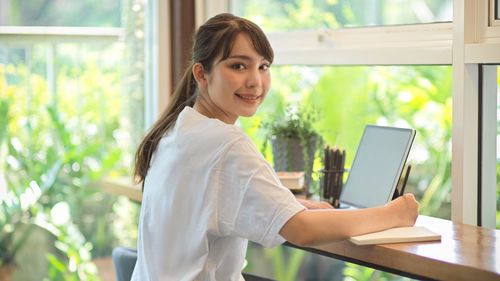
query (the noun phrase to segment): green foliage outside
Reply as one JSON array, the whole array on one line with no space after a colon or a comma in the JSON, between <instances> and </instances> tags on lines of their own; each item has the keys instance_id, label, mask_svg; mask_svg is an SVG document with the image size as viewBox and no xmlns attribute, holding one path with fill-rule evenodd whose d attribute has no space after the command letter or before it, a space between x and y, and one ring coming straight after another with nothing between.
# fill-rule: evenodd
<instances>
[{"instance_id":1,"label":"green foliage outside","mask_svg":"<svg viewBox=\"0 0 500 281\"><path fill-rule=\"evenodd\" d=\"M337 28L382 25L413 24L433 22L452 21L452 0L408 0L404 1L398 0L380 0L376 1L356 0L252 0L239 0L234 2L233 9L237 15L243 16L257 23L267 32L316 29L333 29ZM421 14L422 10L427 12L426 17Z\"/></svg>"},{"instance_id":2,"label":"green foliage outside","mask_svg":"<svg viewBox=\"0 0 500 281\"><path fill-rule=\"evenodd\" d=\"M2 163L6 163L1 171L10 194L18 195L9 202L2 199L4 205L12 211L15 206L25 205L15 215L23 217L22 223L35 224L43 228L57 239L56 247L59 251L55 253L48 253L49 268L48 275L49 280L96 280L96 269L91 263L91 256L109 256L113 247L120 243L113 228L120 221L112 211L116 199L101 192L99 182L102 176L111 169L117 174L126 174L128 170L127 163L123 163L124 153L129 153L120 141L119 136L125 134L118 129L124 104L120 100L116 86L119 73L114 69L97 68L94 59L90 58L77 68L60 69L58 80L60 90L56 105L51 104L51 98L46 90L46 80L32 72L29 81L31 93L27 93L23 84L7 83L5 77L11 81L27 81L26 69L22 66L0 65L0 86L2 90L1 103L7 105L6 119L2 119L2 126L5 127ZM129 217L128 227L135 228L134 217ZM62 216L66 220L60 221ZM76 88L77 83L82 83Z\"/></svg>"},{"instance_id":3,"label":"green foliage outside","mask_svg":"<svg viewBox=\"0 0 500 281\"><path fill-rule=\"evenodd\" d=\"M65 17L58 20L50 19L50 15L57 17L59 8L50 1L32 1L35 6L18 6L19 2L10 1L9 23L31 24L15 16L21 15L32 20L42 16L35 24L57 25L118 26L123 19L125 28L125 44L97 45L93 43L59 43L55 45L57 69L55 81L47 81L47 44L41 43L4 47L0 41L0 141L0 197L2 211L0 218L0 263L15 261L14 280L99 280L92 258L111 255L111 250L117 245L135 247L137 232L139 205L102 192L100 182L102 177L130 176L133 155L138 138L143 132L143 83L144 64L136 62L143 61L143 43L144 5L142 1L126 0L103 2L90 0L81 2L64 11ZM31 247L30 237L42 235L51 243L39 259L19 260ZM74 15L76 7L92 10L110 8L118 17L108 17L96 12L79 22ZM29 10L40 4L49 10ZM101 17L105 21L95 24L97 20L93 17ZM51 91L51 83L57 87ZM120 6L124 13L120 15Z\"/></svg>"}]
</instances>

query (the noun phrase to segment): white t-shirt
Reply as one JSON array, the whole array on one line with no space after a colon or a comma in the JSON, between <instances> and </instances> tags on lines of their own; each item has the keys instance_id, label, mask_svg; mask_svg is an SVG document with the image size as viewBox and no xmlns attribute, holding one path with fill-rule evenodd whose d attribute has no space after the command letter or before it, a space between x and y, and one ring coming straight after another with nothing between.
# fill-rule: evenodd
<instances>
[{"instance_id":1,"label":"white t-shirt","mask_svg":"<svg viewBox=\"0 0 500 281\"><path fill-rule=\"evenodd\" d=\"M286 241L279 234L281 227L294 215L304 209L289 190L282 186L274 170L255 147L249 137L237 126L226 124L218 120L205 117L192 108L186 107L179 116L174 127L162 138L154 155L146 178L140 216L138 240L138 259L133 274L132 281L159 280L241 280L241 270L243 266L248 240L254 241L267 247L274 247Z\"/></svg>"}]
</instances>

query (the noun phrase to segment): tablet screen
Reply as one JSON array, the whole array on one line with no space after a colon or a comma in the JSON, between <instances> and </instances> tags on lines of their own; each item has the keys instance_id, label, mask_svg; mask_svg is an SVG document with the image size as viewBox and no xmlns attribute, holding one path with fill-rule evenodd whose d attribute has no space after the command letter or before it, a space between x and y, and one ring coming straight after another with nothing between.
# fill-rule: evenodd
<instances>
[{"instance_id":1,"label":"tablet screen","mask_svg":"<svg viewBox=\"0 0 500 281\"><path fill-rule=\"evenodd\" d=\"M367 125L364 131L349 173L348 178L343 188L340 198L341 203L347 204L355 207L362 208L372 207L384 205L391 200L404 166L415 135L415 130L411 129L390 127L371 125Z\"/></svg>"}]
</instances>

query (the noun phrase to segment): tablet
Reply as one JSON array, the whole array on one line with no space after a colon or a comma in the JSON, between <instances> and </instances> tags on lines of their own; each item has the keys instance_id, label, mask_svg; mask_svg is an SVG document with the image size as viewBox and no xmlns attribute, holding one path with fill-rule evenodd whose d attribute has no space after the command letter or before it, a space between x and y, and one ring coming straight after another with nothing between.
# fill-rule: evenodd
<instances>
[{"instance_id":1,"label":"tablet","mask_svg":"<svg viewBox=\"0 0 500 281\"><path fill-rule=\"evenodd\" d=\"M364 208L380 206L384 205L392 199L405 164L416 133L415 129L372 125L366 125L345 184L340 197L340 203L344 206L351 206L357 208Z\"/></svg>"}]
</instances>

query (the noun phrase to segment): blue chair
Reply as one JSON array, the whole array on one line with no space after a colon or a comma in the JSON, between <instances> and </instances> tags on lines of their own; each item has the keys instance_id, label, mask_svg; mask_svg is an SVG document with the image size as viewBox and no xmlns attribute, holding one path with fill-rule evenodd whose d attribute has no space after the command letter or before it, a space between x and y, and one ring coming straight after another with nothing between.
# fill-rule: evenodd
<instances>
[{"instance_id":1,"label":"blue chair","mask_svg":"<svg viewBox=\"0 0 500 281\"><path fill-rule=\"evenodd\" d=\"M137 253L136 249L129 248L123 247L115 247L112 252L112 258L114 266L117 281L130 281L132 276L133 271L136 263L137 257Z\"/></svg>"},{"instance_id":2,"label":"blue chair","mask_svg":"<svg viewBox=\"0 0 500 281\"><path fill-rule=\"evenodd\" d=\"M130 281L132 276L133 271L136 263L137 257L137 250L135 249L123 247L115 247L112 252L112 258L114 266L117 281ZM265 278L251 274L245 273L241 273L246 281L275 281L272 279Z\"/></svg>"}]
</instances>

